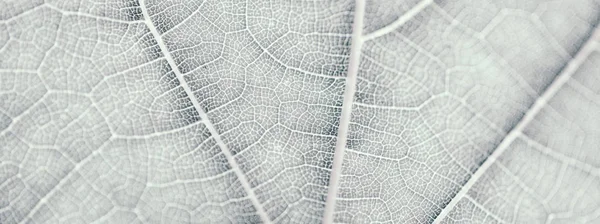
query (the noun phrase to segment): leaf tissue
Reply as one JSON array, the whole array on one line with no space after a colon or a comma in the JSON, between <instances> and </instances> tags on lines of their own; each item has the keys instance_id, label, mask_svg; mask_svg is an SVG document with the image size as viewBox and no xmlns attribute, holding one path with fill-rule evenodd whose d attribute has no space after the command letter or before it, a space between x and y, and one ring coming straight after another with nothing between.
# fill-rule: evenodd
<instances>
[{"instance_id":1,"label":"leaf tissue","mask_svg":"<svg viewBox=\"0 0 600 224\"><path fill-rule=\"evenodd\" d=\"M452 223L600 223L600 28L600 1L594 0L192 0L0 0L0 223Z\"/></svg>"}]
</instances>

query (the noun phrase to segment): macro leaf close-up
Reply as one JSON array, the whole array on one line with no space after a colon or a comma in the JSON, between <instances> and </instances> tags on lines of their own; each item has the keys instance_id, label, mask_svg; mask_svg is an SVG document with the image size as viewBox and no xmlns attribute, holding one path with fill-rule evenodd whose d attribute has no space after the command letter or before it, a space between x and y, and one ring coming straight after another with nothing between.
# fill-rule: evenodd
<instances>
[{"instance_id":1,"label":"macro leaf close-up","mask_svg":"<svg viewBox=\"0 0 600 224\"><path fill-rule=\"evenodd\" d=\"M599 0L0 0L0 223L363 223L600 223L600 4Z\"/></svg>"}]
</instances>

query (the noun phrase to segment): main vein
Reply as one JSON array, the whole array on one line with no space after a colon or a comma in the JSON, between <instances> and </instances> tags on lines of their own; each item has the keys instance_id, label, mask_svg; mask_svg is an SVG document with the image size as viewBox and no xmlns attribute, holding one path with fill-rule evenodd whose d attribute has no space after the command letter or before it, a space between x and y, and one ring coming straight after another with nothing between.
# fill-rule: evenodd
<instances>
[{"instance_id":1,"label":"main vein","mask_svg":"<svg viewBox=\"0 0 600 224\"><path fill-rule=\"evenodd\" d=\"M365 4L364 0L356 0L354 16L352 28L352 34L351 47L348 72L345 84L345 89L342 108L337 137L331 173L323 220L323 223L333 223L335 208L335 204L341 172L343 159L345 152L347 137L349 126L354 95L356 91L356 86L360 59L361 49L363 42L362 38L364 13L365 9Z\"/></svg>"},{"instance_id":2,"label":"main vein","mask_svg":"<svg viewBox=\"0 0 600 224\"><path fill-rule=\"evenodd\" d=\"M456 195L452 200L442 211L436 218L433 223L441 223L459 202L463 197L467 196L468 192L474 185L485 173L500 157L509 147L514 140L521 135L523 131L527 126L544 107L547 103L561 88L572 76L583 63L585 60L598 46L597 40L600 40L600 29L596 29L580 50L577 53L569 62L567 66L560 72L552 82L530 108L516 126L508 134L499 145L478 169Z\"/></svg>"},{"instance_id":3,"label":"main vein","mask_svg":"<svg viewBox=\"0 0 600 224\"><path fill-rule=\"evenodd\" d=\"M192 90L187 83L165 44L161 36L152 22L145 4L145 0L140 0L140 7L142 11L146 25L147 25L157 42L166 59L184 90L190 99L192 103L206 127L217 144L221 149L233 171L237 177L252 203L261 219L265 223L271 223L271 222L267 214L251 187L248 180L240 168L231 152L226 144L224 143L219 134L200 105Z\"/></svg>"},{"instance_id":4,"label":"main vein","mask_svg":"<svg viewBox=\"0 0 600 224\"><path fill-rule=\"evenodd\" d=\"M372 40L390 33L406 23L434 2L431 0L423 0L393 22L386 26L365 35L363 33L363 23L365 11L365 0L356 0L354 13L352 39L349 64L348 67L348 73L346 78L342 112L340 119L338 132L334 154L333 162L323 220L324 224L333 223L335 210L335 206L340 178L342 170L342 165L345 153L347 138L351 116L354 95L355 95L360 60L361 50L363 43Z\"/></svg>"}]
</instances>

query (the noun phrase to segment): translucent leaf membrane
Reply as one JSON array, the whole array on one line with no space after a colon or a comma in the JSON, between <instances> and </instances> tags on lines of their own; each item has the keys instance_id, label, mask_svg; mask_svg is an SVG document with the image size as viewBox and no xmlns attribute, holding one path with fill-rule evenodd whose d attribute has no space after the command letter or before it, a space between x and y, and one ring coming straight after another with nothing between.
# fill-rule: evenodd
<instances>
[{"instance_id":1,"label":"translucent leaf membrane","mask_svg":"<svg viewBox=\"0 0 600 224\"><path fill-rule=\"evenodd\" d=\"M574 60L571 64L578 64L578 68L532 121L499 158L468 191L463 197L457 199L458 203L442 221L446 223L487 222L524 223L594 223L600 221L600 179L599 172L600 162L597 147L599 139L598 127L600 122L595 114L600 113L600 95L599 80L595 74L599 74L600 55L597 36L589 42L591 52L581 52L589 55L580 62Z\"/></svg>"},{"instance_id":2,"label":"translucent leaf membrane","mask_svg":"<svg viewBox=\"0 0 600 224\"><path fill-rule=\"evenodd\" d=\"M597 3L590 1L530 1L526 2L490 1L423 1L428 4L415 5L416 10L397 10L380 17L371 15L368 7L365 27L376 26L380 29L366 31L366 41L363 46L356 93L336 209L336 222L349 223L388 222L431 223L519 121L532 104L561 71L588 38L600 15ZM479 214L486 214L473 222L485 222L496 219L484 212ZM385 25L378 24L382 18L398 18ZM527 161L534 161L519 151L516 155ZM504 199L511 204L517 204L513 199ZM515 165L514 169L531 171ZM549 187L552 182L539 182ZM554 126L558 129L564 128L564 124ZM497 191L487 191L497 197ZM563 138L576 138L574 134Z\"/></svg>"},{"instance_id":3,"label":"translucent leaf membrane","mask_svg":"<svg viewBox=\"0 0 600 224\"><path fill-rule=\"evenodd\" d=\"M561 1L398 1L370 0L358 5L353 1L231 1L35 0L0 1L0 223L320 223L326 206L333 206L335 223L393 222L410 223L447 222L481 223L524 222L599 222L598 138L598 50L588 55L574 74L492 162L480 169L548 87L587 42L600 17L599 2L591 0ZM327 201L342 108L352 108L344 155L337 193ZM343 105L351 52L359 55L356 91L351 105ZM363 35L352 35L354 12L364 10ZM352 52L351 41L361 44L358 52Z\"/></svg>"}]
</instances>

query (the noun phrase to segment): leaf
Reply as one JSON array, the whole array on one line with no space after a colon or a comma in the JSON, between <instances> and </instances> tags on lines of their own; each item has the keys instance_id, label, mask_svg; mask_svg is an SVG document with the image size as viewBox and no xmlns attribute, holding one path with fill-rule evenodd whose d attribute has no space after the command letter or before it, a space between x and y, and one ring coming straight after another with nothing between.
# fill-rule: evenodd
<instances>
[{"instance_id":1,"label":"leaf","mask_svg":"<svg viewBox=\"0 0 600 224\"><path fill-rule=\"evenodd\" d=\"M260 223L329 223L398 222L407 223L450 222L480 223L597 222L600 216L600 191L598 150L600 102L598 32L594 33L600 14L600 4L595 0L529 1L520 2L419 0L409 1L359 0L355 1L184 1L132 0L86 1L0 1L0 223Z\"/></svg>"}]
</instances>

